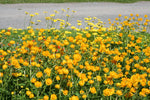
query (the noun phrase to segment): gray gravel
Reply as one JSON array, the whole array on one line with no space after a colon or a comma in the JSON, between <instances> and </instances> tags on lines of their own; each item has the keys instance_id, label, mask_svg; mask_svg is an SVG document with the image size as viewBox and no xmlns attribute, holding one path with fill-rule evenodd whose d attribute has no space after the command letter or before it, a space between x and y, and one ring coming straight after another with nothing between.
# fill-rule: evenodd
<instances>
[{"instance_id":1,"label":"gray gravel","mask_svg":"<svg viewBox=\"0 0 150 100\"><path fill-rule=\"evenodd\" d=\"M102 21L107 22L108 17L109 18L113 20L117 17L118 17L118 14L122 14L122 16L129 16L131 12L132 13L135 15L135 14L139 14L140 16L144 16L146 13L149 17L150 15L150 2L142 1L144 2L128 3L110 3L106 2L80 3L43 3L25 4L0 4L0 29L5 28L11 27L18 28L26 28L28 25L29 20L29 16L27 16L25 15L25 11L30 12L28 13L33 14L38 11L39 15L34 17L36 18L34 19L38 19L42 20L42 24L41 24L35 27L40 28L46 28L45 22L44 19L45 13L44 15L43 11L47 11L48 12L47 15L53 14L55 9L56 10L61 11L61 9L65 9L70 8L70 10L69 14L72 14L71 10L74 10L78 12L74 14L73 15L70 20L73 25L77 24L76 23L76 20L84 20L84 17L88 17L89 16L93 17L97 17L101 19ZM63 15L62 17L60 13L58 16L60 18L65 16Z\"/></svg>"}]
</instances>

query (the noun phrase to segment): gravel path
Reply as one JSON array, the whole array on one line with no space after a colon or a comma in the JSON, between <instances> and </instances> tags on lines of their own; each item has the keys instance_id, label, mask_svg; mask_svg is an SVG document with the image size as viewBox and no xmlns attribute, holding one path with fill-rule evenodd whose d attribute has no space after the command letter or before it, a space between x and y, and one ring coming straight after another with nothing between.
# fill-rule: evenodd
<instances>
[{"instance_id":1,"label":"gravel path","mask_svg":"<svg viewBox=\"0 0 150 100\"><path fill-rule=\"evenodd\" d=\"M74 25L76 24L76 20L83 20L85 16L86 17L90 16L93 17L97 17L101 19L102 21L107 22L108 17L109 18L113 20L119 15L117 14L121 14L124 16L128 16L131 14L129 13L138 14L143 17L146 13L149 17L150 15L150 2L142 1L144 2L128 3L114 3L102 2L84 3L44 3L26 4L0 4L0 29L5 28L11 27L18 28L26 28L28 24L29 20L27 16L25 15L25 11L32 13L38 12L40 14L34 18L37 19L39 19L43 21L41 25L35 26L41 28L45 28L45 24L44 17L45 16L43 12L46 11L48 12L47 15L53 14L55 9L56 10L61 11L61 9L65 9L70 8L70 10L69 14L72 14L71 10L73 10L77 11L70 20L72 21L70 22ZM62 17L60 13L58 16L58 17Z\"/></svg>"}]
</instances>

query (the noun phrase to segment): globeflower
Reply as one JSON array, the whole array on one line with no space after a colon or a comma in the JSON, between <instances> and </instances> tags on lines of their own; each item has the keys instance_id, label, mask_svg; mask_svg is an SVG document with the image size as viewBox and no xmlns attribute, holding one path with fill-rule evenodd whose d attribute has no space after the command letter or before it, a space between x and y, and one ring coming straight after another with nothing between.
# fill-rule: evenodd
<instances>
[{"instance_id":1,"label":"globeflower","mask_svg":"<svg viewBox=\"0 0 150 100\"><path fill-rule=\"evenodd\" d=\"M44 73L48 74L46 75L49 76L50 76L51 72L51 69L50 68L46 68L45 70L44 68Z\"/></svg>"},{"instance_id":2,"label":"globeflower","mask_svg":"<svg viewBox=\"0 0 150 100\"><path fill-rule=\"evenodd\" d=\"M68 95L68 90L63 90L63 93L65 96Z\"/></svg>"},{"instance_id":3,"label":"globeflower","mask_svg":"<svg viewBox=\"0 0 150 100\"><path fill-rule=\"evenodd\" d=\"M102 80L101 77L102 76L96 76L97 81L101 82L100 81Z\"/></svg>"},{"instance_id":4,"label":"globeflower","mask_svg":"<svg viewBox=\"0 0 150 100\"><path fill-rule=\"evenodd\" d=\"M37 78L40 78L44 75L43 74L42 72L38 72L36 75Z\"/></svg>"},{"instance_id":5,"label":"globeflower","mask_svg":"<svg viewBox=\"0 0 150 100\"><path fill-rule=\"evenodd\" d=\"M47 95L45 95L43 99L45 100L49 100L49 96Z\"/></svg>"},{"instance_id":6,"label":"globeflower","mask_svg":"<svg viewBox=\"0 0 150 100\"><path fill-rule=\"evenodd\" d=\"M33 93L29 95L29 98L34 98L34 94Z\"/></svg>"},{"instance_id":7,"label":"globeflower","mask_svg":"<svg viewBox=\"0 0 150 100\"><path fill-rule=\"evenodd\" d=\"M103 95L106 96L110 96L114 94L115 90L114 88L110 89L106 88L108 89L103 90Z\"/></svg>"},{"instance_id":8,"label":"globeflower","mask_svg":"<svg viewBox=\"0 0 150 100\"><path fill-rule=\"evenodd\" d=\"M5 63L2 67L4 71L7 67L7 66Z\"/></svg>"},{"instance_id":9,"label":"globeflower","mask_svg":"<svg viewBox=\"0 0 150 100\"><path fill-rule=\"evenodd\" d=\"M11 40L10 43L11 44L15 44L15 41Z\"/></svg>"},{"instance_id":10,"label":"globeflower","mask_svg":"<svg viewBox=\"0 0 150 100\"><path fill-rule=\"evenodd\" d=\"M74 60L78 62L81 61L82 57L80 54L74 54L73 56Z\"/></svg>"},{"instance_id":11,"label":"globeflower","mask_svg":"<svg viewBox=\"0 0 150 100\"><path fill-rule=\"evenodd\" d=\"M31 83L35 83L36 82L36 78L32 78L31 81Z\"/></svg>"},{"instance_id":12,"label":"globeflower","mask_svg":"<svg viewBox=\"0 0 150 100\"><path fill-rule=\"evenodd\" d=\"M85 82L86 81L81 80L80 82L79 80L79 85L82 86L84 86Z\"/></svg>"},{"instance_id":13,"label":"globeflower","mask_svg":"<svg viewBox=\"0 0 150 100\"><path fill-rule=\"evenodd\" d=\"M0 80L0 84L4 81Z\"/></svg>"},{"instance_id":14,"label":"globeflower","mask_svg":"<svg viewBox=\"0 0 150 100\"><path fill-rule=\"evenodd\" d=\"M95 88L96 87L92 87L91 89L90 87L90 91L93 95L94 94L97 92Z\"/></svg>"},{"instance_id":15,"label":"globeflower","mask_svg":"<svg viewBox=\"0 0 150 100\"><path fill-rule=\"evenodd\" d=\"M3 77L3 73L0 72L0 77Z\"/></svg>"},{"instance_id":16,"label":"globeflower","mask_svg":"<svg viewBox=\"0 0 150 100\"><path fill-rule=\"evenodd\" d=\"M73 95L70 99L69 97L69 100L79 100L78 96Z\"/></svg>"},{"instance_id":17,"label":"globeflower","mask_svg":"<svg viewBox=\"0 0 150 100\"><path fill-rule=\"evenodd\" d=\"M83 94L85 95L82 95L83 100L84 99L87 98L87 95Z\"/></svg>"},{"instance_id":18,"label":"globeflower","mask_svg":"<svg viewBox=\"0 0 150 100\"><path fill-rule=\"evenodd\" d=\"M59 86L61 85L57 84L56 83L55 88L59 89L61 87Z\"/></svg>"},{"instance_id":19,"label":"globeflower","mask_svg":"<svg viewBox=\"0 0 150 100\"><path fill-rule=\"evenodd\" d=\"M30 96L29 95L33 92L30 91L26 91L26 95Z\"/></svg>"},{"instance_id":20,"label":"globeflower","mask_svg":"<svg viewBox=\"0 0 150 100\"><path fill-rule=\"evenodd\" d=\"M118 90L117 89L116 94L120 96L123 95L122 91L120 90Z\"/></svg>"},{"instance_id":21,"label":"globeflower","mask_svg":"<svg viewBox=\"0 0 150 100\"><path fill-rule=\"evenodd\" d=\"M57 100L57 95L56 94L52 94L51 96L51 100Z\"/></svg>"},{"instance_id":22,"label":"globeflower","mask_svg":"<svg viewBox=\"0 0 150 100\"><path fill-rule=\"evenodd\" d=\"M34 83L35 87L39 88L42 87L42 82L37 81Z\"/></svg>"},{"instance_id":23,"label":"globeflower","mask_svg":"<svg viewBox=\"0 0 150 100\"><path fill-rule=\"evenodd\" d=\"M46 84L47 86L48 84L48 86L52 84L52 79L49 78L45 80Z\"/></svg>"}]
</instances>

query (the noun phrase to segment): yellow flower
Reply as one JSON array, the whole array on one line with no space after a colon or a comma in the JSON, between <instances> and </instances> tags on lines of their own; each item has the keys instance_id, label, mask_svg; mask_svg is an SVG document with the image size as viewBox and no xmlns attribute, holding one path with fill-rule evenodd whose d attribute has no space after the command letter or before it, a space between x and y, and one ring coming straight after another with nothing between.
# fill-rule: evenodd
<instances>
[{"instance_id":1,"label":"yellow flower","mask_svg":"<svg viewBox=\"0 0 150 100\"><path fill-rule=\"evenodd\" d=\"M101 77L102 76L96 76L97 81L101 82L100 81L102 80Z\"/></svg>"},{"instance_id":2,"label":"yellow flower","mask_svg":"<svg viewBox=\"0 0 150 100\"><path fill-rule=\"evenodd\" d=\"M30 14L31 17L34 17L34 14Z\"/></svg>"},{"instance_id":3,"label":"yellow flower","mask_svg":"<svg viewBox=\"0 0 150 100\"><path fill-rule=\"evenodd\" d=\"M51 100L57 100L57 95L56 94L52 94L51 96Z\"/></svg>"},{"instance_id":4,"label":"yellow flower","mask_svg":"<svg viewBox=\"0 0 150 100\"><path fill-rule=\"evenodd\" d=\"M93 95L94 94L97 92L95 88L96 87L92 87L91 89L90 87L90 91Z\"/></svg>"},{"instance_id":5,"label":"yellow flower","mask_svg":"<svg viewBox=\"0 0 150 100\"><path fill-rule=\"evenodd\" d=\"M29 13L25 11L26 16L28 13L29 15Z\"/></svg>"},{"instance_id":6,"label":"yellow flower","mask_svg":"<svg viewBox=\"0 0 150 100\"><path fill-rule=\"evenodd\" d=\"M92 33L92 35L97 35L99 33L94 32L96 33Z\"/></svg>"},{"instance_id":7,"label":"yellow flower","mask_svg":"<svg viewBox=\"0 0 150 100\"><path fill-rule=\"evenodd\" d=\"M79 80L79 85L82 86L84 86L85 82L86 81L81 80L80 82Z\"/></svg>"},{"instance_id":8,"label":"yellow flower","mask_svg":"<svg viewBox=\"0 0 150 100\"><path fill-rule=\"evenodd\" d=\"M90 33L86 33L86 37L88 38L92 36L91 35Z\"/></svg>"},{"instance_id":9,"label":"yellow flower","mask_svg":"<svg viewBox=\"0 0 150 100\"><path fill-rule=\"evenodd\" d=\"M11 94L14 95L14 92L12 90Z\"/></svg>"},{"instance_id":10,"label":"yellow flower","mask_svg":"<svg viewBox=\"0 0 150 100\"><path fill-rule=\"evenodd\" d=\"M81 61L82 57L80 54L74 54L73 56L74 60L78 62Z\"/></svg>"},{"instance_id":11,"label":"yellow flower","mask_svg":"<svg viewBox=\"0 0 150 100\"><path fill-rule=\"evenodd\" d=\"M69 72L69 70L65 68L62 69L62 70L64 74L68 74Z\"/></svg>"},{"instance_id":12,"label":"yellow flower","mask_svg":"<svg viewBox=\"0 0 150 100\"><path fill-rule=\"evenodd\" d=\"M55 88L59 89L61 87L59 86L61 85L57 84L56 83Z\"/></svg>"},{"instance_id":13,"label":"yellow flower","mask_svg":"<svg viewBox=\"0 0 150 100\"><path fill-rule=\"evenodd\" d=\"M139 57L137 56L132 57L136 60L139 60Z\"/></svg>"},{"instance_id":14,"label":"yellow flower","mask_svg":"<svg viewBox=\"0 0 150 100\"><path fill-rule=\"evenodd\" d=\"M42 87L42 82L37 81L34 83L35 87L39 88Z\"/></svg>"},{"instance_id":15,"label":"yellow flower","mask_svg":"<svg viewBox=\"0 0 150 100\"><path fill-rule=\"evenodd\" d=\"M39 15L39 13L35 13L35 15Z\"/></svg>"},{"instance_id":16,"label":"yellow flower","mask_svg":"<svg viewBox=\"0 0 150 100\"><path fill-rule=\"evenodd\" d=\"M83 100L84 99L87 98L87 95L83 94L85 95L82 95Z\"/></svg>"},{"instance_id":17,"label":"yellow flower","mask_svg":"<svg viewBox=\"0 0 150 100\"><path fill-rule=\"evenodd\" d=\"M70 99L69 97L69 100L79 100L78 96L73 95Z\"/></svg>"},{"instance_id":18,"label":"yellow flower","mask_svg":"<svg viewBox=\"0 0 150 100\"><path fill-rule=\"evenodd\" d=\"M11 44L15 44L15 41L11 40L10 43Z\"/></svg>"},{"instance_id":19,"label":"yellow flower","mask_svg":"<svg viewBox=\"0 0 150 100\"><path fill-rule=\"evenodd\" d=\"M31 83L35 83L36 82L36 78L32 78L31 81Z\"/></svg>"},{"instance_id":20,"label":"yellow flower","mask_svg":"<svg viewBox=\"0 0 150 100\"><path fill-rule=\"evenodd\" d=\"M39 41L43 40L43 37L38 37L38 41Z\"/></svg>"},{"instance_id":21,"label":"yellow flower","mask_svg":"<svg viewBox=\"0 0 150 100\"><path fill-rule=\"evenodd\" d=\"M102 70L106 73L110 72L109 71L109 68L105 68Z\"/></svg>"},{"instance_id":22,"label":"yellow flower","mask_svg":"<svg viewBox=\"0 0 150 100\"><path fill-rule=\"evenodd\" d=\"M5 63L2 67L4 71L7 67L7 66Z\"/></svg>"},{"instance_id":23,"label":"yellow flower","mask_svg":"<svg viewBox=\"0 0 150 100\"><path fill-rule=\"evenodd\" d=\"M0 77L3 77L3 73L0 72Z\"/></svg>"},{"instance_id":24,"label":"yellow flower","mask_svg":"<svg viewBox=\"0 0 150 100\"><path fill-rule=\"evenodd\" d=\"M60 58L61 57L60 53L56 53L56 58Z\"/></svg>"},{"instance_id":25,"label":"yellow flower","mask_svg":"<svg viewBox=\"0 0 150 100\"><path fill-rule=\"evenodd\" d=\"M139 92L139 95L145 97L146 97L146 94L142 92Z\"/></svg>"},{"instance_id":26,"label":"yellow flower","mask_svg":"<svg viewBox=\"0 0 150 100\"><path fill-rule=\"evenodd\" d=\"M29 95L29 98L34 98L34 94L33 93Z\"/></svg>"},{"instance_id":27,"label":"yellow flower","mask_svg":"<svg viewBox=\"0 0 150 100\"><path fill-rule=\"evenodd\" d=\"M148 86L150 86L150 81L148 81Z\"/></svg>"},{"instance_id":28,"label":"yellow flower","mask_svg":"<svg viewBox=\"0 0 150 100\"><path fill-rule=\"evenodd\" d=\"M87 81L91 84L93 84L95 82L92 80Z\"/></svg>"},{"instance_id":29,"label":"yellow flower","mask_svg":"<svg viewBox=\"0 0 150 100\"><path fill-rule=\"evenodd\" d=\"M63 93L65 96L68 95L68 90L63 90Z\"/></svg>"},{"instance_id":30,"label":"yellow flower","mask_svg":"<svg viewBox=\"0 0 150 100\"><path fill-rule=\"evenodd\" d=\"M74 49L72 48L75 48L75 45L71 44L70 47L70 48Z\"/></svg>"},{"instance_id":31,"label":"yellow flower","mask_svg":"<svg viewBox=\"0 0 150 100\"><path fill-rule=\"evenodd\" d=\"M120 96L123 95L122 91L120 90L118 90L117 89L116 94Z\"/></svg>"},{"instance_id":32,"label":"yellow flower","mask_svg":"<svg viewBox=\"0 0 150 100\"><path fill-rule=\"evenodd\" d=\"M26 61L24 62L23 63L24 66L28 66L30 64Z\"/></svg>"},{"instance_id":33,"label":"yellow flower","mask_svg":"<svg viewBox=\"0 0 150 100\"><path fill-rule=\"evenodd\" d=\"M45 95L43 99L45 100L49 100L49 96L47 95Z\"/></svg>"},{"instance_id":34,"label":"yellow flower","mask_svg":"<svg viewBox=\"0 0 150 100\"><path fill-rule=\"evenodd\" d=\"M46 85L48 85L48 86L52 84L52 79L49 78L44 81L46 81Z\"/></svg>"},{"instance_id":35,"label":"yellow flower","mask_svg":"<svg viewBox=\"0 0 150 100\"><path fill-rule=\"evenodd\" d=\"M128 65L125 66L126 70L130 70L130 66Z\"/></svg>"},{"instance_id":36,"label":"yellow flower","mask_svg":"<svg viewBox=\"0 0 150 100\"><path fill-rule=\"evenodd\" d=\"M29 95L33 92L30 91L26 91L26 95L30 96Z\"/></svg>"},{"instance_id":37,"label":"yellow flower","mask_svg":"<svg viewBox=\"0 0 150 100\"><path fill-rule=\"evenodd\" d=\"M150 61L147 57L146 59L144 59L142 60L146 63L149 63Z\"/></svg>"},{"instance_id":38,"label":"yellow flower","mask_svg":"<svg viewBox=\"0 0 150 100\"><path fill-rule=\"evenodd\" d=\"M67 86L72 87L72 82L68 81L67 84Z\"/></svg>"},{"instance_id":39,"label":"yellow flower","mask_svg":"<svg viewBox=\"0 0 150 100\"><path fill-rule=\"evenodd\" d=\"M56 80L60 80L60 77L58 76L56 76Z\"/></svg>"},{"instance_id":40,"label":"yellow flower","mask_svg":"<svg viewBox=\"0 0 150 100\"><path fill-rule=\"evenodd\" d=\"M41 72L37 72L36 76L37 78L41 78L43 75L43 73Z\"/></svg>"},{"instance_id":41,"label":"yellow flower","mask_svg":"<svg viewBox=\"0 0 150 100\"><path fill-rule=\"evenodd\" d=\"M9 35L7 36L11 35L11 32L6 32L5 35Z\"/></svg>"},{"instance_id":42,"label":"yellow flower","mask_svg":"<svg viewBox=\"0 0 150 100\"><path fill-rule=\"evenodd\" d=\"M46 75L49 76L50 76L51 72L51 69L50 68L46 68L45 70L44 68L44 73L48 74Z\"/></svg>"},{"instance_id":43,"label":"yellow flower","mask_svg":"<svg viewBox=\"0 0 150 100\"><path fill-rule=\"evenodd\" d=\"M2 80L0 80L0 85L2 82Z\"/></svg>"},{"instance_id":44,"label":"yellow flower","mask_svg":"<svg viewBox=\"0 0 150 100\"><path fill-rule=\"evenodd\" d=\"M103 90L103 95L106 96L110 96L114 94L115 89L114 88L110 89L106 88L108 89Z\"/></svg>"},{"instance_id":45,"label":"yellow flower","mask_svg":"<svg viewBox=\"0 0 150 100\"><path fill-rule=\"evenodd\" d=\"M80 94L83 94L85 92L82 90L80 90Z\"/></svg>"}]
</instances>

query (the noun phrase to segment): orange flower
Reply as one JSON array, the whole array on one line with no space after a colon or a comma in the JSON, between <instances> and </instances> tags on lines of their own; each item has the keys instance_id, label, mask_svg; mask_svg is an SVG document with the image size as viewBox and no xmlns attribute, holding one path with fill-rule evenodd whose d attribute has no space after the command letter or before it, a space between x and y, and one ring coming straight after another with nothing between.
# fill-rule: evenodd
<instances>
[{"instance_id":1,"label":"orange flower","mask_svg":"<svg viewBox=\"0 0 150 100\"><path fill-rule=\"evenodd\" d=\"M59 89L61 87L59 86L61 85L57 84L56 83L55 88Z\"/></svg>"},{"instance_id":2,"label":"orange flower","mask_svg":"<svg viewBox=\"0 0 150 100\"><path fill-rule=\"evenodd\" d=\"M46 68L45 70L44 68L44 73L48 74L46 75L49 76L50 76L51 72L51 69L50 68Z\"/></svg>"},{"instance_id":3,"label":"orange flower","mask_svg":"<svg viewBox=\"0 0 150 100\"><path fill-rule=\"evenodd\" d=\"M30 96L29 95L33 92L30 91L26 91L26 95Z\"/></svg>"},{"instance_id":4,"label":"orange flower","mask_svg":"<svg viewBox=\"0 0 150 100\"><path fill-rule=\"evenodd\" d=\"M34 94L33 93L29 95L29 98L34 98Z\"/></svg>"},{"instance_id":5,"label":"orange flower","mask_svg":"<svg viewBox=\"0 0 150 100\"><path fill-rule=\"evenodd\" d=\"M32 78L31 81L31 83L35 83L36 82L36 78Z\"/></svg>"},{"instance_id":6,"label":"orange flower","mask_svg":"<svg viewBox=\"0 0 150 100\"><path fill-rule=\"evenodd\" d=\"M139 60L139 57L137 56L132 57L136 60Z\"/></svg>"},{"instance_id":7,"label":"orange flower","mask_svg":"<svg viewBox=\"0 0 150 100\"><path fill-rule=\"evenodd\" d=\"M91 84L93 84L95 82L92 80L87 81Z\"/></svg>"},{"instance_id":8,"label":"orange flower","mask_svg":"<svg viewBox=\"0 0 150 100\"><path fill-rule=\"evenodd\" d=\"M102 76L96 76L97 81L101 82L100 81L102 80L101 77Z\"/></svg>"},{"instance_id":9,"label":"orange flower","mask_svg":"<svg viewBox=\"0 0 150 100\"><path fill-rule=\"evenodd\" d=\"M0 72L0 77L3 77L3 73Z\"/></svg>"},{"instance_id":10,"label":"orange flower","mask_svg":"<svg viewBox=\"0 0 150 100\"><path fill-rule=\"evenodd\" d=\"M43 73L41 72L37 72L36 76L37 78L41 78L43 75Z\"/></svg>"},{"instance_id":11,"label":"orange flower","mask_svg":"<svg viewBox=\"0 0 150 100\"><path fill-rule=\"evenodd\" d=\"M81 61L82 57L80 54L74 54L73 56L74 60L78 62Z\"/></svg>"},{"instance_id":12,"label":"orange flower","mask_svg":"<svg viewBox=\"0 0 150 100\"><path fill-rule=\"evenodd\" d=\"M52 94L51 96L51 100L57 100L57 95L56 94Z\"/></svg>"},{"instance_id":13,"label":"orange flower","mask_svg":"<svg viewBox=\"0 0 150 100\"><path fill-rule=\"evenodd\" d=\"M79 85L82 86L84 86L85 82L86 81L81 80L80 82L79 80Z\"/></svg>"},{"instance_id":14,"label":"orange flower","mask_svg":"<svg viewBox=\"0 0 150 100\"><path fill-rule=\"evenodd\" d=\"M69 97L69 100L79 100L78 96L73 95L70 99Z\"/></svg>"},{"instance_id":15,"label":"orange flower","mask_svg":"<svg viewBox=\"0 0 150 100\"><path fill-rule=\"evenodd\" d=\"M103 95L106 96L110 96L114 94L115 90L114 88L110 89L106 88L108 89L103 90Z\"/></svg>"},{"instance_id":16,"label":"orange flower","mask_svg":"<svg viewBox=\"0 0 150 100\"><path fill-rule=\"evenodd\" d=\"M90 87L90 91L93 95L94 94L97 92L95 88L96 87L92 87L91 89Z\"/></svg>"},{"instance_id":17,"label":"orange flower","mask_svg":"<svg viewBox=\"0 0 150 100\"><path fill-rule=\"evenodd\" d=\"M11 44L15 44L15 41L11 40L10 43Z\"/></svg>"},{"instance_id":18,"label":"orange flower","mask_svg":"<svg viewBox=\"0 0 150 100\"><path fill-rule=\"evenodd\" d=\"M110 72L109 71L109 68L105 68L102 70L106 73Z\"/></svg>"},{"instance_id":19,"label":"orange flower","mask_svg":"<svg viewBox=\"0 0 150 100\"><path fill-rule=\"evenodd\" d=\"M65 96L68 95L68 90L63 90L63 93Z\"/></svg>"},{"instance_id":20,"label":"orange flower","mask_svg":"<svg viewBox=\"0 0 150 100\"><path fill-rule=\"evenodd\" d=\"M84 99L87 98L87 95L83 94L85 95L82 95L83 100Z\"/></svg>"},{"instance_id":21,"label":"orange flower","mask_svg":"<svg viewBox=\"0 0 150 100\"><path fill-rule=\"evenodd\" d=\"M45 100L49 100L49 96L47 95L45 95L43 99Z\"/></svg>"},{"instance_id":22,"label":"orange flower","mask_svg":"<svg viewBox=\"0 0 150 100\"><path fill-rule=\"evenodd\" d=\"M34 83L35 87L39 88L42 87L42 82L37 81Z\"/></svg>"},{"instance_id":23,"label":"orange flower","mask_svg":"<svg viewBox=\"0 0 150 100\"><path fill-rule=\"evenodd\" d=\"M52 79L48 78L47 80L46 78L46 85L51 85L52 83Z\"/></svg>"},{"instance_id":24,"label":"orange flower","mask_svg":"<svg viewBox=\"0 0 150 100\"><path fill-rule=\"evenodd\" d=\"M7 67L7 66L5 63L2 67L4 71Z\"/></svg>"},{"instance_id":25,"label":"orange flower","mask_svg":"<svg viewBox=\"0 0 150 100\"><path fill-rule=\"evenodd\" d=\"M123 95L122 91L120 90L118 90L117 89L116 94L120 96Z\"/></svg>"},{"instance_id":26,"label":"orange flower","mask_svg":"<svg viewBox=\"0 0 150 100\"><path fill-rule=\"evenodd\" d=\"M56 76L56 80L60 80L60 77L58 76Z\"/></svg>"}]
</instances>

